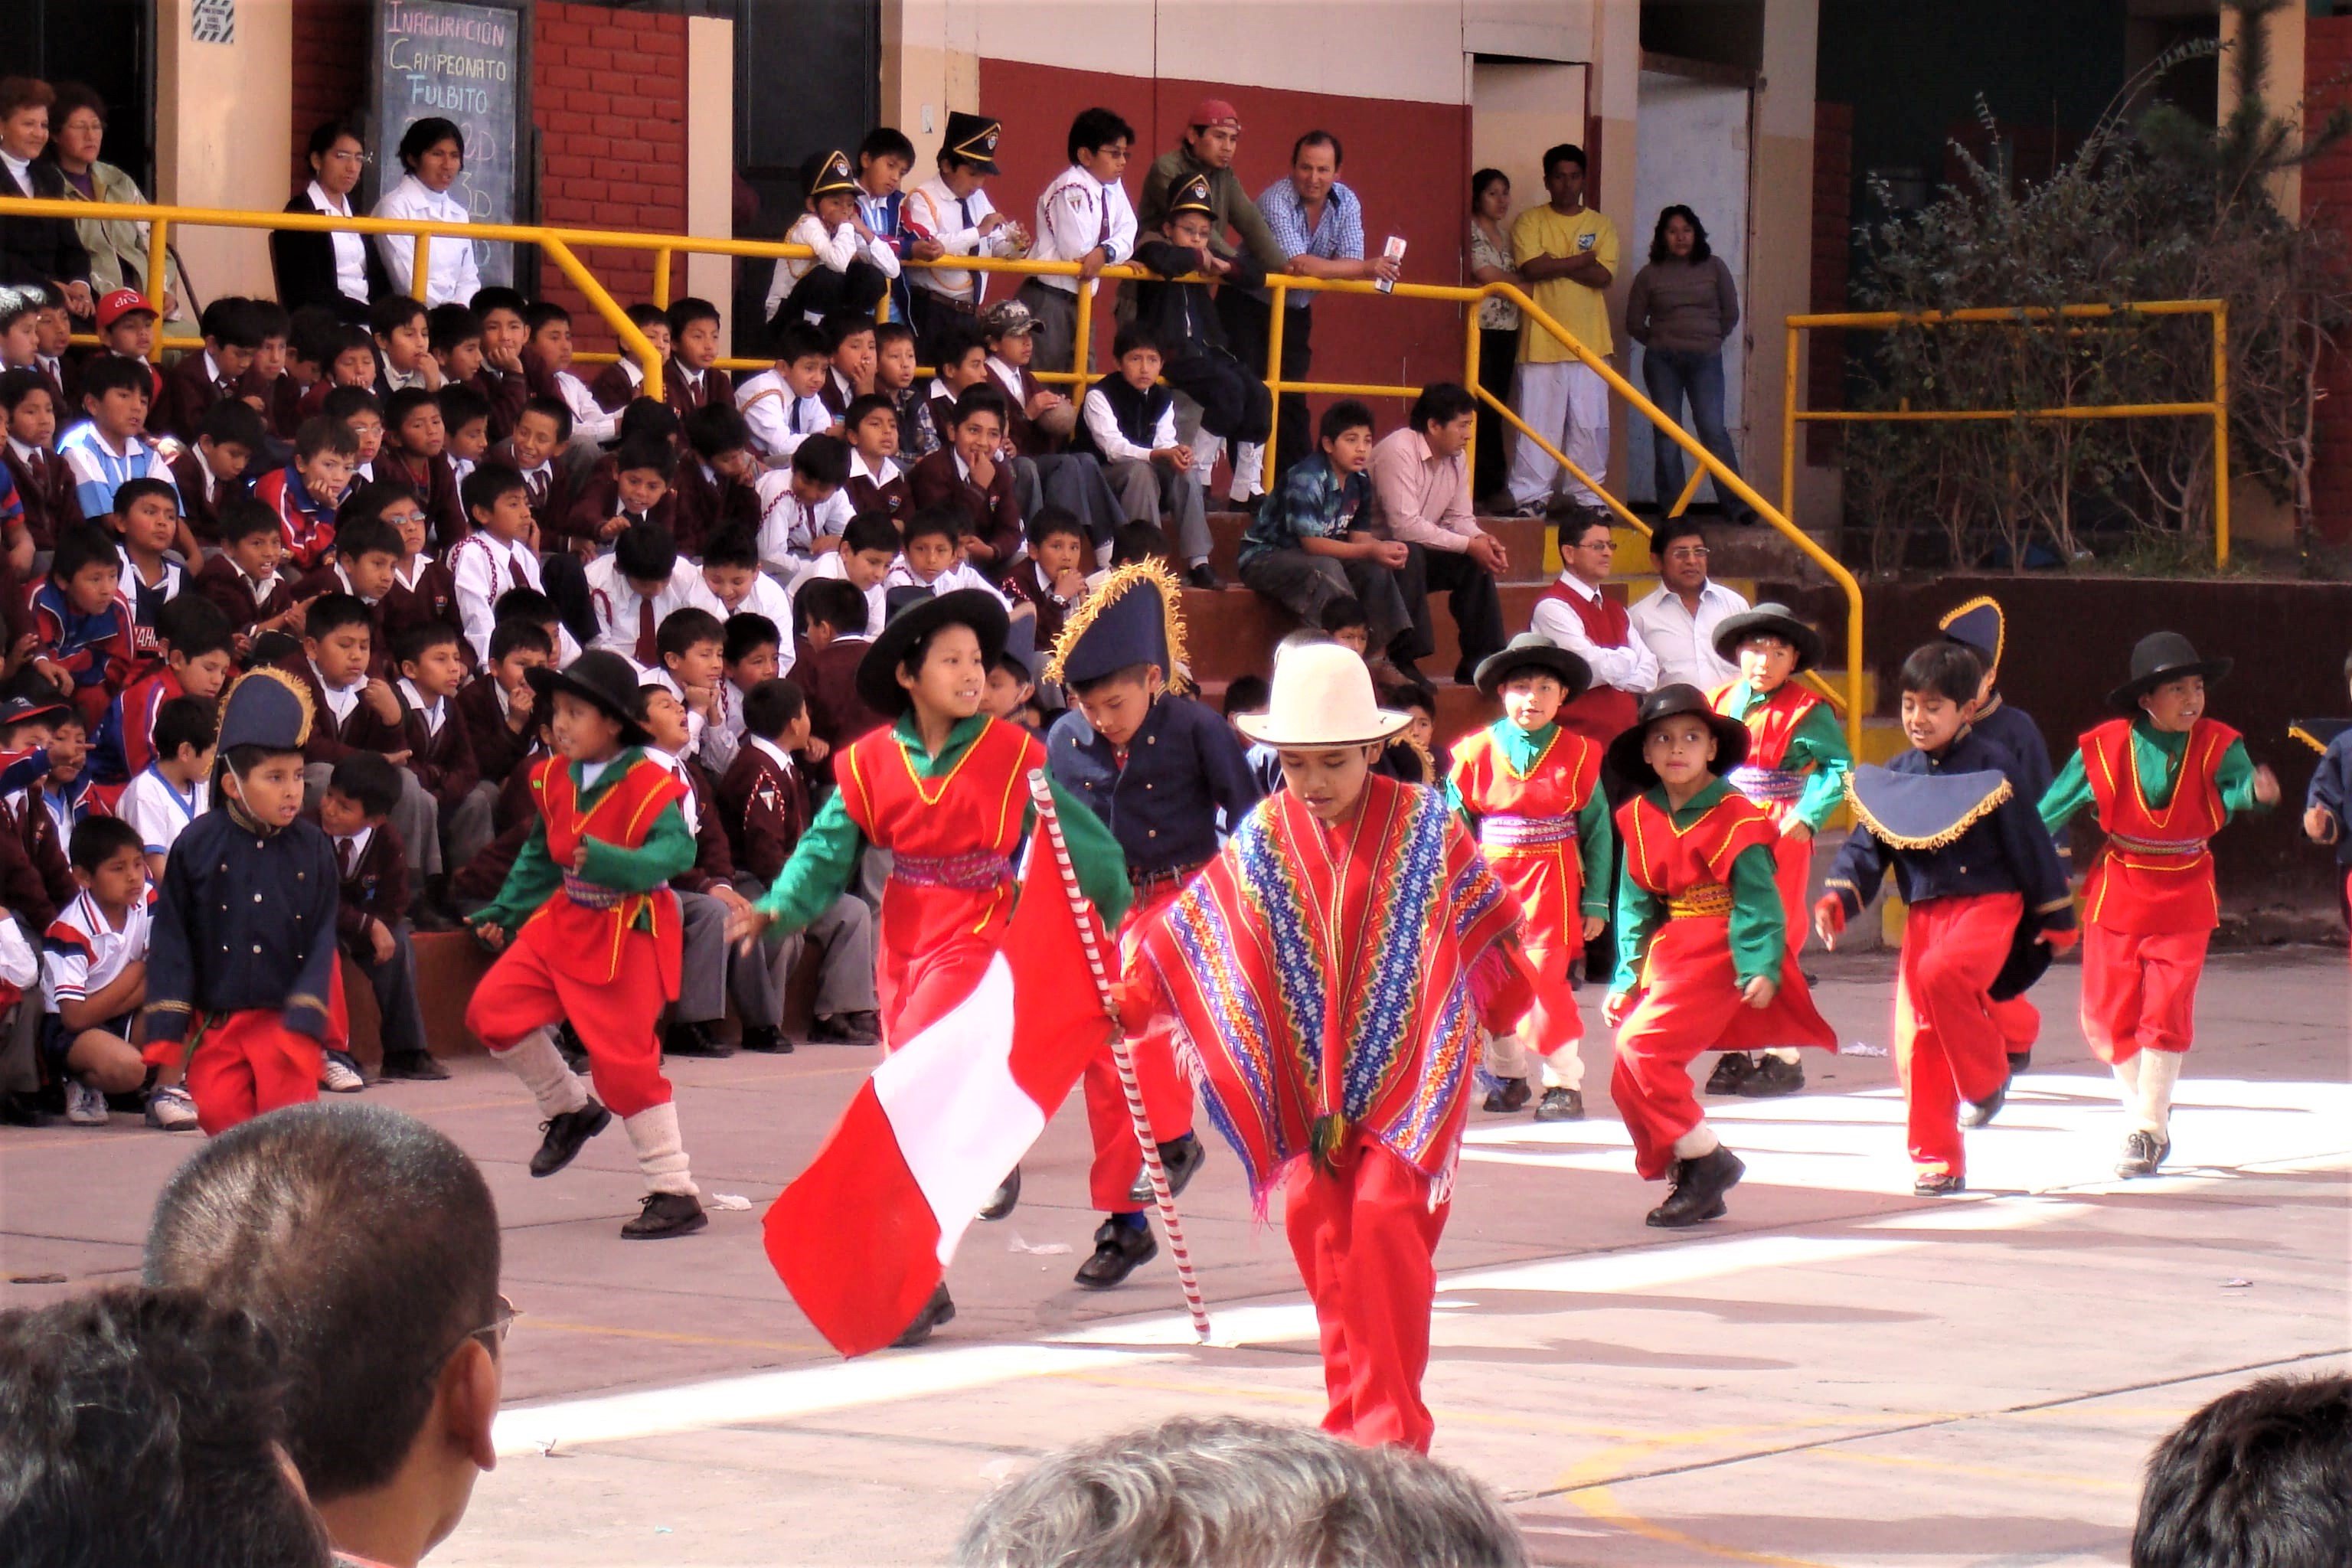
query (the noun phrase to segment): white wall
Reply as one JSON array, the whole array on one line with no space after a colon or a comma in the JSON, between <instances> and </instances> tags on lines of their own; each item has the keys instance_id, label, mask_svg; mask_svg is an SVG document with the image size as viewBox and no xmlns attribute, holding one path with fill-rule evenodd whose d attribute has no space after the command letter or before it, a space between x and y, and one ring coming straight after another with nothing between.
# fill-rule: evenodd
<instances>
[{"instance_id":1,"label":"white wall","mask_svg":"<svg viewBox=\"0 0 2352 1568\"><path fill-rule=\"evenodd\" d=\"M687 165L688 169L686 230L688 235L726 237L732 234L732 194L734 103L733 21L724 18L688 17ZM722 256L695 256L687 259L684 278L672 278L672 298L688 294L717 302L722 317L721 339L727 341L731 331L732 258Z\"/></svg>"},{"instance_id":2,"label":"white wall","mask_svg":"<svg viewBox=\"0 0 2352 1568\"><path fill-rule=\"evenodd\" d=\"M152 198L169 205L278 211L288 196L285 150L292 142L291 6L284 2L239 5L233 44L197 44L190 38L191 0L157 0L157 187ZM264 230L181 228L168 237L184 262L189 287L205 301L235 293L269 294L273 286Z\"/></svg>"}]
</instances>

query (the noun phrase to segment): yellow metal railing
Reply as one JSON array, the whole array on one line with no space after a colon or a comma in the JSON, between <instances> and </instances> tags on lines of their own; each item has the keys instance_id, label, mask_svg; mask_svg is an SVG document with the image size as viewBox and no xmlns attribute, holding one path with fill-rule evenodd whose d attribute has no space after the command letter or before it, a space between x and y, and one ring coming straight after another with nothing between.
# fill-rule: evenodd
<instances>
[{"instance_id":1,"label":"yellow metal railing","mask_svg":"<svg viewBox=\"0 0 2352 1568\"><path fill-rule=\"evenodd\" d=\"M1792 314L1786 318L1786 354L1781 443L1781 510L1788 510L1793 492L1796 426L1800 423L1949 422L2010 420L2075 420L2196 416L2210 417L2213 426L2214 537L2217 566L2228 565L2230 550L2227 303L2220 300L2175 300L2111 305L2087 304L2053 308L2000 307L1924 312L1859 312ZM2211 321L2211 396L2206 401L2128 405L2074 405L2031 409L1912 410L1801 410L1799 365L1803 331L1820 329L1889 330L1905 325L2020 324L2128 316L2160 317L2202 314Z\"/></svg>"},{"instance_id":2,"label":"yellow metal railing","mask_svg":"<svg viewBox=\"0 0 2352 1568\"><path fill-rule=\"evenodd\" d=\"M1862 603L1859 584L1844 566L1794 525L1789 515L1790 440L1784 437L1783 499L1776 507L1525 294L1511 284L1453 286L1398 282L1385 290L1368 280L1276 277L1266 279L1272 297L1265 380L1276 400L1285 394L1412 399L1423 389L1418 385L1281 380L1280 373L1288 292L1292 289L1434 301L1462 307L1468 313L1462 384L1607 503L1618 519L1646 534L1647 525L1479 383L1476 305L1493 296L1517 304L1525 321L1555 337L1635 411L1687 452L1697 468L1674 511L1685 508L1702 473L1714 479L1720 493L1735 494L1804 552L1843 593L1847 601L1848 665L1844 694L1821 687L1843 710L1850 742L1858 751L1863 716ZM434 237L537 246L583 296L644 373L643 395L660 396L663 366L652 345L577 255L581 246L652 253L654 303L669 304L677 254L750 258L810 258L809 247L780 241L663 235L537 226L460 223L142 205L122 215L150 224L149 300L161 305L151 281L159 279L171 225L266 231L341 232L409 237L415 243L411 291L423 299L429 278L429 246ZM1077 263L958 256L902 265L1025 276L1077 276ZM1079 398L1092 378L1092 299L1076 313L1073 370L1035 373L1044 383L1067 384ZM91 216L88 202L0 197L0 213L78 219ZM1106 280L1139 280L1157 278L1132 264L1101 269ZM157 334L153 353L200 348L201 340ZM1265 473L1275 472L1276 441L1271 432L1265 445ZM768 361L720 360L726 369L765 369ZM1791 317L1791 345L1797 324L1845 319ZM585 352L577 357L591 363L617 356Z\"/></svg>"}]
</instances>

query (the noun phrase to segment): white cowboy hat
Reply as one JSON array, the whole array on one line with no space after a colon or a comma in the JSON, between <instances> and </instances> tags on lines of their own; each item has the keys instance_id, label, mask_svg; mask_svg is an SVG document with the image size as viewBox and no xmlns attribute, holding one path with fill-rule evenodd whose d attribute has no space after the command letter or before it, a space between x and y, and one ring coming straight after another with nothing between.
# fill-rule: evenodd
<instances>
[{"instance_id":1,"label":"white cowboy hat","mask_svg":"<svg viewBox=\"0 0 2352 1568\"><path fill-rule=\"evenodd\" d=\"M1276 668L1268 709L1264 714L1236 714L1232 721L1249 740L1281 749L1302 750L1368 744L1391 737L1411 724L1410 714L1378 707L1368 665L1359 655L1342 645L1332 643L1297 647L1282 655Z\"/></svg>"}]
</instances>

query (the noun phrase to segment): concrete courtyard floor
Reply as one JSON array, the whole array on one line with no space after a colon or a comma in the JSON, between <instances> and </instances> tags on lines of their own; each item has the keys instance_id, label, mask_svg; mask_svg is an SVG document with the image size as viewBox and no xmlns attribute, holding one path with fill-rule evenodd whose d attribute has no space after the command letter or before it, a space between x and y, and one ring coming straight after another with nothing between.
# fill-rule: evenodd
<instances>
[{"instance_id":1,"label":"concrete courtyard floor","mask_svg":"<svg viewBox=\"0 0 2352 1568\"><path fill-rule=\"evenodd\" d=\"M1607 1047L1588 1018L1588 1122L1547 1125L1475 1113L1442 1268L1428 1396L1439 1424L1435 1452L1497 1488L1547 1564L2122 1564L2145 1458L2155 1439L2203 1401L2265 1373L2352 1368L2352 1009L2341 952L2303 949L2221 955L2208 972L2166 1174L2129 1184L2111 1176L2120 1118L2073 1020L2078 968L2063 963L2035 994L2049 1021L2033 1065L1994 1128L1970 1135L1971 1193L1958 1201L1913 1198L1889 1062L1874 1057L1809 1058L1807 1092L1780 1101L1713 1101L1709 1111L1749 1168L1727 1220L1674 1236L1642 1226L1660 1190L1637 1183L1606 1091ZM1067 1105L1027 1162L1024 1202L1009 1222L972 1228L950 1276L961 1315L929 1346L845 1365L820 1342L771 1274L758 1242L760 1211L810 1156L869 1064L865 1052L807 1047L795 1055L672 1066L703 1191L750 1199L694 1238L633 1246L615 1234L640 1191L617 1130L551 1182L526 1176L537 1121L518 1085L482 1058L459 1061L453 1082L370 1089L450 1131L488 1172L506 1227L505 1288L523 1311L509 1342L500 1464L434 1564L917 1564L943 1563L963 1517L993 1485L1058 1446L1188 1411L1314 1422L1323 1408L1313 1322L1279 1229L1254 1226L1234 1160L1220 1147L1183 1205L1217 1339L1194 1346L1165 1256L1113 1293L1087 1293L1069 1279L1089 1246L1083 1110ZM110 1128L0 1132L0 1305L133 1277L150 1203L191 1143L117 1119ZM1891 959L1814 954L1823 1010L1849 1041L1886 1045Z\"/></svg>"}]
</instances>

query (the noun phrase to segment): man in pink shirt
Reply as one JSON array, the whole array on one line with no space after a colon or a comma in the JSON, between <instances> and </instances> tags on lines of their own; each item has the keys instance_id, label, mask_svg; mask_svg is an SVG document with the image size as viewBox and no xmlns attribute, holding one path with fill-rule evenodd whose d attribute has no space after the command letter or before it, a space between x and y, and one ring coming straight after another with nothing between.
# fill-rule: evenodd
<instances>
[{"instance_id":1,"label":"man in pink shirt","mask_svg":"<svg viewBox=\"0 0 2352 1568\"><path fill-rule=\"evenodd\" d=\"M1370 462L1374 516L1390 538L1411 546L1410 560L1396 578L1412 617L1417 647L1434 647L1429 599L1432 590L1447 591L1461 652L1454 679L1469 685L1478 661L1503 647L1506 640L1496 578L1509 567L1502 542L1480 530L1473 516L1465 452L1476 418L1476 401L1464 386L1448 381L1425 386L1413 405L1408 425L1376 443Z\"/></svg>"}]
</instances>

